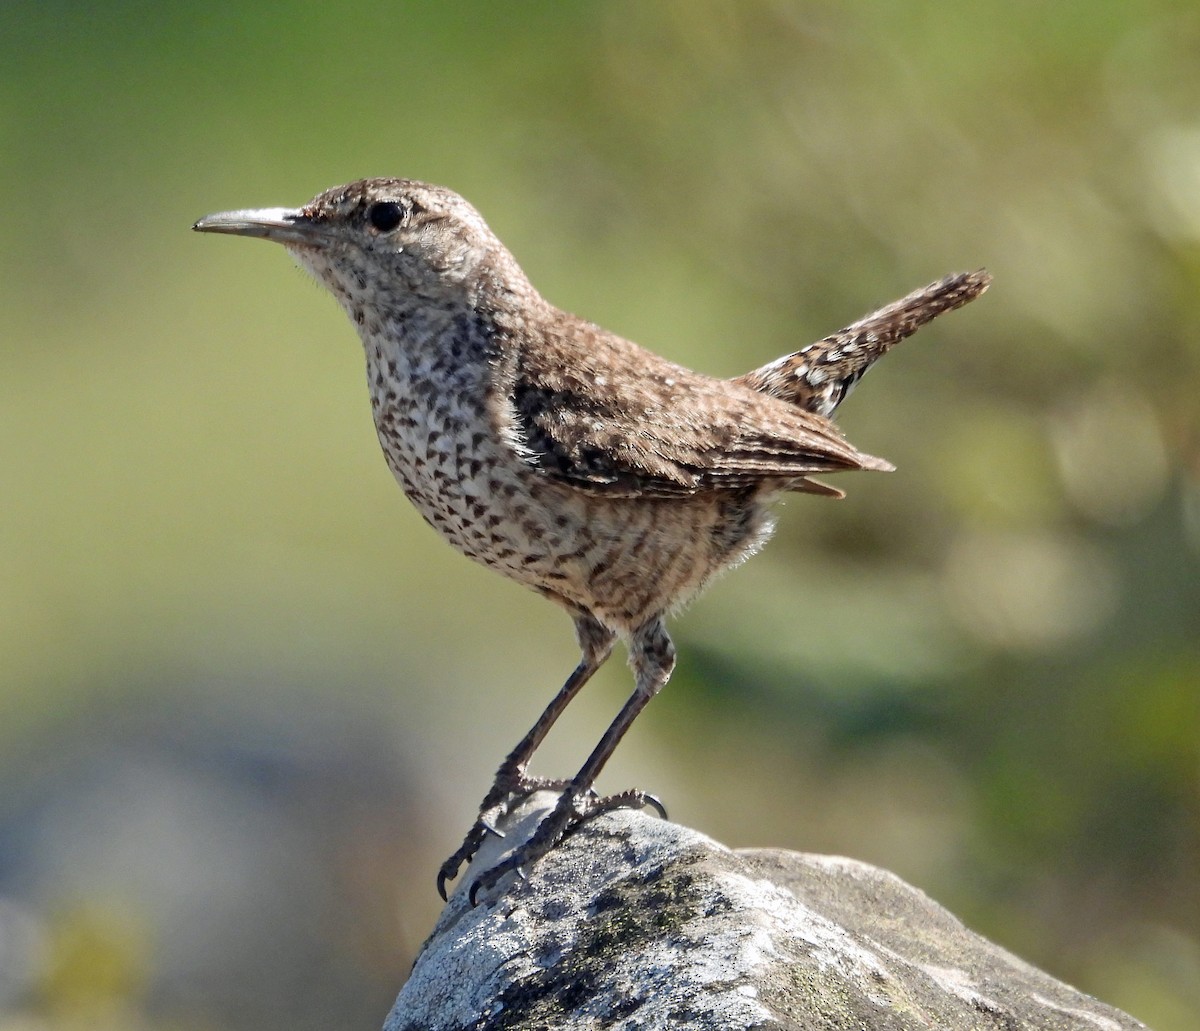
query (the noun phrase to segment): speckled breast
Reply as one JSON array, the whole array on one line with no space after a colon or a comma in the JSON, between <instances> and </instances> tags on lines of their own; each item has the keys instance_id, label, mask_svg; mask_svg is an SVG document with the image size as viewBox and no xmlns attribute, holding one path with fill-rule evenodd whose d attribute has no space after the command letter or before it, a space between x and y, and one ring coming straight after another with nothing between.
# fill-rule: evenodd
<instances>
[{"instance_id":1,"label":"speckled breast","mask_svg":"<svg viewBox=\"0 0 1200 1031\"><path fill-rule=\"evenodd\" d=\"M571 608L583 608L615 629L626 630L695 594L712 574L755 550L769 533L770 523L757 503L744 513L745 500L715 494L685 500L604 498L561 485L525 461L504 440L488 411L490 365L441 348L398 348L385 342L367 346L368 374L374 420L385 457L399 484L423 517L462 553L517 581L541 591Z\"/></svg>"},{"instance_id":2,"label":"speckled breast","mask_svg":"<svg viewBox=\"0 0 1200 1031\"><path fill-rule=\"evenodd\" d=\"M555 530L556 515L532 493L535 470L526 469L495 433L487 415L488 368L485 362L463 361L463 354L451 356L442 349L418 349L415 354L370 346L368 350L368 375L374 421L385 457L400 486L424 518L461 552L499 571L531 585L541 586L562 542Z\"/></svg>"}]
</instances>

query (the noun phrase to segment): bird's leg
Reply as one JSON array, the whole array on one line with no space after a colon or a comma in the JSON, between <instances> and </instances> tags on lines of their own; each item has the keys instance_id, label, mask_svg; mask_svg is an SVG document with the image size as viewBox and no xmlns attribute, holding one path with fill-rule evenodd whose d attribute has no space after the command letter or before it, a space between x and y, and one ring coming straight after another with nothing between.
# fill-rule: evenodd
<instances>
[{"instance_id":1,"label":"bird's leg","mask_svg":"<svg viewBox=\"0 0 1200 1031\"><path fill-rule=\"evenodd\" d=\"M616 636L588 614L578 613L575 617L575 629L582 656L580 662L534 725L504 760L498 769L492 787L482 801L477 819L460 846L441 866L437 879L439 894L446 900L445 884L456 876L460 866L474 855L487 833L498 833L493 823L505 812L510 798L543 789L564 790L570 782L527 776L525 771L532 755L570 702L610 655Z\"/></svg>"},{"instance_id":2,"label":"bird's leg","mask_svg":"<svg viewBox=\"0 0 1200 1031\"><path fill-rule=\"evenodd\" d=\"M660 618L655 618L640 627L630 639L630 664L633 668L636 682L635 689L580 770L564 789L554 810L541 821L528 841L518 847L500 863L486 871L472 884L469 897L473 906L479 891L489 889L508 873L521 870L547 853L574 827L596 815L621 807L641 807L651 805L663 813L659 800L643 792L634 790L605 798L595 798L592 785L623 736L648 702L667 683L675 664L675 649Z\"/></svg>"}]
</instances>

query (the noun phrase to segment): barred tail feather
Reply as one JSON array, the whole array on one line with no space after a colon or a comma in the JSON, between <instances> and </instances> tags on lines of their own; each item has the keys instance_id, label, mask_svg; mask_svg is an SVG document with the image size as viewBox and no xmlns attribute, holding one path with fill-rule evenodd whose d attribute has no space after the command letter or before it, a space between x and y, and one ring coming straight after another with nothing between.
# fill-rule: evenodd
<instances>
[{"instance_id":1,"label":"barred tail feather","mask_svg":"<svg viewBox=\"0 0 1200 1031\"><path fill-rule=\"evenodd\" d=\"M828 418L871 365L892 347L944 312L959 308L982 294L991 282L991 276L985 269L950 275L872 313L830 336L735 379L735 381Z\"/></svg>"}]
</instances>

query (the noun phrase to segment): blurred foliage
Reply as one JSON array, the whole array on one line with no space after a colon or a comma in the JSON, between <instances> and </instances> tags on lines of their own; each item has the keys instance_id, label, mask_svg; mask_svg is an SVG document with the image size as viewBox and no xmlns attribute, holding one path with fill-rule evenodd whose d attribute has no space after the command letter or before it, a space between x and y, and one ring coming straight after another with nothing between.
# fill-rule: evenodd
<instances>
[{"instance_id":1,"label":"blurred foliage","mask_svg":"<svg viewBox=\"0 0 1200 1031\"><path fill-rule=\"evenodd\" d=\"M364 175L399 173L446 183L473 200L549 298L690 365L728 376L793 349L946 272L986 264L996 277L988 296L924 331L872 374L838 417L855 444L895 461L898 474L843 480L847 501L794 500L782 508L778 540L675 622L681 669L614 760L608 782L654 786L679 818L730 842L848 853L893 868L1014 951L1165 1031L1193 1028L1200 1005L1200 54L1200 9L1182 1L994 4L759 2L172 5L7 2L0 10L0 248L0 779L0 1028L376 1026L436 912L432 873L466 826L495 766L575 662L567 621L540 600L452 555L405 505L376 452L352 328L275 248L189 235L189 223L210 210L301 202L324 187ZM539 769L573 771L630 685L615 662L544 746Z\"/></svg>"}]
</instances>

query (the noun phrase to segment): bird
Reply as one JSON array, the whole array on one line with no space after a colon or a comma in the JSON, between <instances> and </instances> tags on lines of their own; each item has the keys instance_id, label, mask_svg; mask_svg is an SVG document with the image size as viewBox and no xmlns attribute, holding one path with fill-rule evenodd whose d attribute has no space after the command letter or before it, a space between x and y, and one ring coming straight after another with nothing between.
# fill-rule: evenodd
<instances>
[{"instance_id":1,"label":"bird","mask_svg":"<svg viewBox=\"0 0 1200 1031\"><path fill-rule=\"evenodd\" d=\"M464 841L437 871L440 896L516 801L539 789L555 790L559 800L524 843L471 882L470 904L511 872L522 876L576 826L614 808L651 806L666 816L660 800L638 788L600 797L593 785L631 723L671 677L677 654L664 621L720 574L758 552L774 530L773 503L790 492L843 497L816 476L854 470L891 471L891 463L856 450L830 418L874 361L932 319L980 296L992 280L986 269L946 276L795 352L733 379L714 378L675 363L546 301L474 207L452 190L411 178L367 178L325 190L299 208L244 209L213 214L194 222L195 231L259 238L279 243L333 295L356 327L364 349L371 410L383 454L399 485L424 519L461 553L558 603L572 618L581 659L534 725L504 759ZM619 639L626 645L635 688L574 777L536 778L527 771L532 756L561 713L608 658Z\"/></svg>"}]
</instances>

